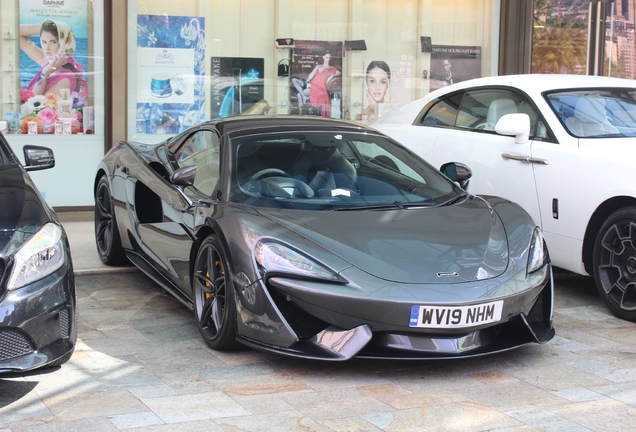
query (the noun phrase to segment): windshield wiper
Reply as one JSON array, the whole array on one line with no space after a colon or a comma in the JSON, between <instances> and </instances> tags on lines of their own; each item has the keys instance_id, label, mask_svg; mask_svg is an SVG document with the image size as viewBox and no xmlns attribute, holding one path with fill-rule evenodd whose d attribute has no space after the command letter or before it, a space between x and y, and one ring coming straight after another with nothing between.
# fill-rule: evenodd
<instances>
[{"instance_id":1,"label":"windshield wiper","mask_svg":"<svg viewBox=\"0 0 636 432\"><path fill-rule=\"evenodd\" d=\"M429 207L434 205L434 200L421 201L417 202L404 202L399 200L392 203L378 204L372 204L360 206L342 207L336 207L332 210L337 211L347 211L370 210L388 210L397 209L402 210L411 208L416 207Z\"/></svg>"},{"instance_id":2,"label":"windshield wiper","mask_svg":"<svg viewBox=\"0 0 636 432\"><path fill-rule=\"evenodd\" d=\"M426 200L414 202L409 202L403 203L403 207L408 209L409 208L424 207L428 207L435 206L438 202L434 199L428 199Z\"/></svg>"},{"instance_id":3,"label":"windshield wiper","mask_svg":"<svg viewBox=\"0 0 636 432\"><path fill-rule=\"evenodd\" d=\"M361 206L339 207L334 207L332 211L347 211L370 210L380 210L401 209L405 209L403 202L400 201L396 201L392 203L376 204L370 204Z\"/></svg>"},{"instance_id":4,"label":"windshield wiper","mask_svg":"<svg viewBox=\"0 0 636 432\"><path fill-rule=\"evenodd\" d=\"M467 197L468 193L464 192L454 197L439 205L440 207L443 206L448 206L454 204L460 200L461 199Z\"/></svg>"}]
</instances>

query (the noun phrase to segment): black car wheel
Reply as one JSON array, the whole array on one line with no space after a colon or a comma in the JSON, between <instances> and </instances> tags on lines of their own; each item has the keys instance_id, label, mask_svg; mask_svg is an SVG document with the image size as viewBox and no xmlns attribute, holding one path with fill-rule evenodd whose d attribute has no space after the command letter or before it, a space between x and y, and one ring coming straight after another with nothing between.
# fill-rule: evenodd
<instances>
[{"instance_id":1,"label":"black car wheel","mask_svg":"<svg viewBox=\"0 0 636 432\"><path fill-rule=\"evenodd\" d=\"M209 236L203 242L197 254L192 281L194 301L194 312L199 330L207 344L212 348L218 350L228 350L237 348L241 345L236 340L236 311L234 299L234 292L232 283L227 272L229 268L227 259L220 241L214 236Z\"/></svg>"},{"instance_id":2,"label":"black car wheel","mask_svg":"<svg viewBox=\"0 0 636 432\"><path fill-rule=\"evenodd\" d=\"M593 258L595 280L598 291L610 309L617 317L631 321L636 321L636 207L628 207L612 213L602 226L596 239Z\"/></svg>"},{"instance_id":3,"label":"black car wheel","mask_svg":"<svg viewBox=\"0 0 636 432\"><path fill-rule=\"evenodd\" d=\"M95 198L95 217L94 215L96 245L100 259L107 265L120 265L125 263L126 257L122 247L116 220L112 198L106 176L103 176L99 181L96 189Z\"/></svg>"}]
</instances>

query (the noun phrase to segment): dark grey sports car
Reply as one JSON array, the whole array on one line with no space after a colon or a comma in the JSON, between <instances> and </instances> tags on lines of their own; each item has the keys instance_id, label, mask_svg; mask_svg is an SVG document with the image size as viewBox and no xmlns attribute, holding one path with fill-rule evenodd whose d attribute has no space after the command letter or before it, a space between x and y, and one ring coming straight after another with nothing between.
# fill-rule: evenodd
<instances>
[{"instance_id":1,"label":"dark grey sports car","mask_svg":"<svg viewBox=\"0 0 636 432\"><path fill-rule=\"evenodd\" d=\"M74 350L77 336L76 300L75 283L69 245L63 228L53 210L47 205L26 171L52 168L55 164L52 151L48 148L35 146L24 146L25 167L22 166L0 132L0 373L25 371L46 366L58 366L70 359Z\"/></svg>"},{"instance_id":2,"label":"dark grey sports car","mask_svg":"<svg viewBox=\"0 0 636 432\"><path fill-rule=\"evenodd\" d=\"M119 143L102 159L95 180L95 229L98 252L106 264L119 264L128 259L192 309L201 334L211 348L221 350L236 348L239 344L292 356L329 360L345 360L353 357L411 359L468 357L505 350L532 342L546 343L555 333L552 325L553 287L551 268L541 232L524 210L503 198L473 196L411 152L376 130L343 121L310 117L257 117L236 117L203 123L159 144ZM464 165L450 164L445 172L459 182L468 180L470 173Z\"/></svg>"}]
</instances>

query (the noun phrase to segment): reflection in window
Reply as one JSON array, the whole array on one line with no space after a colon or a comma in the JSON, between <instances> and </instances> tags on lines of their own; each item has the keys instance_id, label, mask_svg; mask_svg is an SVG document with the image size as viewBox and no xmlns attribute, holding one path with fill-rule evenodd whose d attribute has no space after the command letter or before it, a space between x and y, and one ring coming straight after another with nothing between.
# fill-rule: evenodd
<instances>
[{"instance_id":1,"label":"reflection in window","mask_svg":"<svg viewBox=\"0 0 636 432\"><path fill-rule=\"evenodd\" d=\"M207 195L211 195L217 185L219 177L220 155L220 141L217 135L213 132L208 130L198 131L186 140L175 154L175 158L180 167L196 165L197 169L194 184L193 186L201 192Z\"/></svg>"},{"instance_id":2,"label":"reflection in window","mask_svg":"<svg viewBox=\"0 0 636 432\"><path fill-rule=\"evenodd\" d=\"M234 139L232 143L234 157L231 172L237 173L230 186L230 201L258 206L321 210L367 207L433 206L444 202L457 193L452 184L436 170L423 161L413 157L411 153L380 136L324 132L283 132L264 135L248 136Z\"/></svg>"},{"instance_id":3,"label":"reflection in window","mask_svg":"<svg viewBox=\"0 0 636 432\"><path fill-rule=\"evenodd\" d=\"M427 126L445 126L450 127L455 125L457 114L463 95L463 93L459 93L450 96L438 102L430 108L426 114L422 119L421 124Z\"/></svg>"},{"instance_id":4,"label":"reflection in window","mask_svg":"<svg viewBox=\"0 0 636 432\"><path fill-rule=\"evenodd\" d=\"M550 105L569 133L575 137L584 138L613 137L636 137L636 101L634 97L636 92L619 89L593 90L551 93L547 97Z\"/></svg>"}]
</instances>

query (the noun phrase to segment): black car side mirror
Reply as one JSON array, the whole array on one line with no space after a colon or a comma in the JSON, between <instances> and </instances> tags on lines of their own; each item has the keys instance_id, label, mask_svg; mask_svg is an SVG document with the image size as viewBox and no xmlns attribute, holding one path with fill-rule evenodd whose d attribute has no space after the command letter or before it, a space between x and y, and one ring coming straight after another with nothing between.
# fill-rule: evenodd
<instances>
[{"instance_id":1,"label":"black car side mirror","mask_svg":"<svg viewBox=\"0 0 636 432\"><path fill-rule=\"evenodd\" d=\"M443 164L439 170L451 180L458 183L462 188L466 190L468 186L469 181L472 176L472 172L470 168L466 165L462 163L456 162L451 162Z\"/></svg>"},{"instance_id":2,"label":"black car side mirror","mask_svg":"<svg viewBox=\"0 0 636 432\"><path fill-rule=\"evenodd\" d=\"M182 167L175 171L170 178L173 185L186 187L193 186L196 173L196 165L192 165L190 166Z\"/></svg>"},{"instance_id":3,"label":"black car side mirror","mask_svg":"<svg viewBox=\"0 0 636 432\"><path fill-rule=\"evenodd\" d=\"M52 168L55 166L55 159L53 151L49 148L40 146L26 145L23 148L25 163L24 168L28 171L42 170Z\"/></svg>"}]
</instances>

